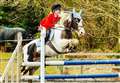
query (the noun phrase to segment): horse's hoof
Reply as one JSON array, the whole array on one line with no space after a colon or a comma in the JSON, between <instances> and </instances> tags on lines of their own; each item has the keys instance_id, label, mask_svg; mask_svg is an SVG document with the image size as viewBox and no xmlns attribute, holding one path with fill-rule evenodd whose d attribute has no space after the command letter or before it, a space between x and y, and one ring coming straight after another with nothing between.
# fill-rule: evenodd
<instances>
[{"instance_id":1,"label":"horse's hoof","mask_svg":"<svg viewBox=\"0 0 120 83\"><path fill-rule=\"evenodd\" d=\"M75 50L73 49L68 52L73 53L78 52Z\"/></svg>"}]
</instances>

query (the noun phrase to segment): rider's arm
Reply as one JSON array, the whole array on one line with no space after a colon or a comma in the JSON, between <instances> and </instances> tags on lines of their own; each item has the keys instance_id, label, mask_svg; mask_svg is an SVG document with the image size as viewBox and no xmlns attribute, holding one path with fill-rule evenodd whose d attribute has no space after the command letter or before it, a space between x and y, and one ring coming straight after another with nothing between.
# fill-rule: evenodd
<instances>
[{"instance_id":1,"label":"rider's arm","mask_svg":"<svg viewBox=\"0 0 120 83\"><path fill-rule=\"evenodd\" d=\"M64 25L59 24L55 24L55 27L59 27L64 28Z\"/></svg>"}]
</instances>

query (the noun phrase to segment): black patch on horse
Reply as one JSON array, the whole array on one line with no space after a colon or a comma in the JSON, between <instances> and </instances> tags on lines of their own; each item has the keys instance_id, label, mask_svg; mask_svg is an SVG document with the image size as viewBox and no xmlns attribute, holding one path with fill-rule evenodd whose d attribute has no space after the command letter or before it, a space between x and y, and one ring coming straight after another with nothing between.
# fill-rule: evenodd
<instances>
[{"instance_id":1,"label":"black patch on horse","mask_svg":"<svg viewBox=\"0 0 120 83\"><path fill-rule=\"evenodd\" d=\"M33 55L36 50L35 49L36 47L37 49L36 44L31 44L33 45L28 46L28 50L29 49L27 53L28 53L29 57L28 56L28 61L33 62L34 55L33 57Z\"/></svg>"}]
</instances>

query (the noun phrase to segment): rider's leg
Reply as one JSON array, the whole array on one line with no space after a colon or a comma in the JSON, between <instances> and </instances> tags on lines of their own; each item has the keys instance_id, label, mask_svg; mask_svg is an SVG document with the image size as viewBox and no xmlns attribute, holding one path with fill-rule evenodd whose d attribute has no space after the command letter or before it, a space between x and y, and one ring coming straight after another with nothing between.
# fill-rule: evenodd
<instances>
[{"instance_id":1,"label":"rider's leg","mask_svg":"<svg viewBox=\"0 0 120 83\"><path fill-rule=\"evenodd\" d=\"M46 44L48 40L49 42L51 32L50 28L48 31L47 29L46 35L45 42Z\"/></svg>"}]
</instances>

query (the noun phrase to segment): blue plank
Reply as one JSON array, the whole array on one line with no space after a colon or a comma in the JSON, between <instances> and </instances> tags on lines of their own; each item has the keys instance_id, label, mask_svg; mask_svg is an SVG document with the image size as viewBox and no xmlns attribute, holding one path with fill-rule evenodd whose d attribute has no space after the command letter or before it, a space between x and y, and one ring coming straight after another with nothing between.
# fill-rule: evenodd
<instances>
[{"instance_id":1,"label":"blue plank","mask_svg":"<svg viewBox=\"0 0 120 83\"><path fill-rule=\"evenodd\" d=\"M114 78L119 77L119 74L83 74L81 75L47 75L46 74L45 79L72 79L85 78ZM40 75L39 78L40 80Z\"/></svg>"},{"instance_id":2,"label":"blue plank","mask_svg":"<svg viewBox=\"0 0 120 83\"><path fill-rule=\"evenodd\" d=\"M92 74L94 75L90 74L86 75L88 74L84 75L49 75L44 78L47 79L69 79L82 78L112 78L119 77L119 75L117 74Z\"/></svg>"},{"instance_id":3,"label":"blue plank","mask_svg":"<svg viewBox=\"0 0 120 83\"><path fill-rule=\"evenodd\" d=\"M64 61L64 65L86 65L99 64L120 64L120 60L81 60L77 61L79 60L76 60L72 61Z\"/></svg>"}]
</instances>

